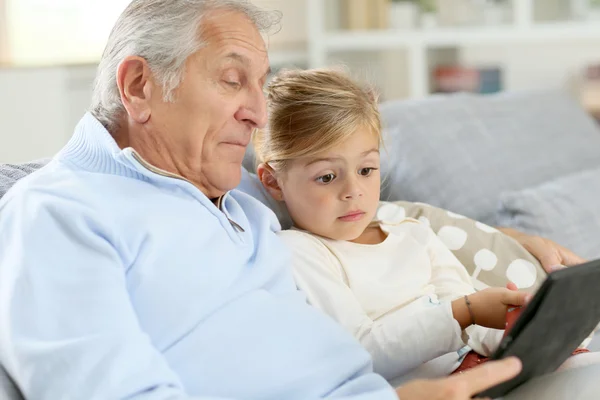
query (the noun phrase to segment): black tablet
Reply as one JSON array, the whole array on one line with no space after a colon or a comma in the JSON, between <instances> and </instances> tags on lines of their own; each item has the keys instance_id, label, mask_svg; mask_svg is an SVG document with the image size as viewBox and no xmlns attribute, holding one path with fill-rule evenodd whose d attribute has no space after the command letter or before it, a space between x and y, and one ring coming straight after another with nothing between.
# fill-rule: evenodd
<instances>
[{"instance_id":1,"label":"black tablet","mask_svg":"<svg viewBox=\"0 0 600 400\"><path fill-rule=\"evenodd\" d=\"M591 333L600 321L600 259L587 263L553 272L547 278L528 305L524 309L491 358L500 359L510 356L516 356L522 361L523 369L519 375L508 381L482 392L477 396L494 398L501 397L530 379L555 371Z\"/></svg>"}]
</instances>

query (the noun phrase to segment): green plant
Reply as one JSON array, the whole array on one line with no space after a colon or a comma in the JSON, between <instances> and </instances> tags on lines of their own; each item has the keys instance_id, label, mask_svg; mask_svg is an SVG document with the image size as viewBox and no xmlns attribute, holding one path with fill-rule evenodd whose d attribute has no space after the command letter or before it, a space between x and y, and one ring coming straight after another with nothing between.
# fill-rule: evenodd
<instances>
[{"instance_id":1,"label":"green plant","mask_svg":"<svg viewBox=\"0 0 600 400\"><path fill-rule=\"evenodd\" d=\"M430 13L436 12L437 10L436 0L420 0L418 2L423 12Z\"/></svg>"},{"instance_id":2,"label":"green plant","mask_svg":"<svg viewBox=\"0 0 600 400\"><path fill-rule=\"evenodd\" d=\"M390 1L398 3L401 2L408 2L416 4L421 10L423 12L427 13L431 12L435 12L437 8L436 5L436 0L392 0Z\"/></svg>"}]
</instances>

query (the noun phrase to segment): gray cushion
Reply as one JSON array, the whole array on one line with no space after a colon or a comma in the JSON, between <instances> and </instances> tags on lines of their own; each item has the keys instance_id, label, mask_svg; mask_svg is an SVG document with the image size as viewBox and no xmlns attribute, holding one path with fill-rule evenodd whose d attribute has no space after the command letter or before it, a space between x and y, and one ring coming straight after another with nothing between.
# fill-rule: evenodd
<instances>
[{"instance_id":1,"label":"gray cushion","mask_svg":"<svg viewBox=\"0 0 600 400\"><path fill-rule=\"evenodd\" d=\"M597 376L600 376L600 365L591 365L546 375L533 380L516 389L503 398L505 400L536 400L540 399L547 400L588 400L597 399L600 392L600 381Z\"/></svg>"},{"instance_id":2,"label":"gray cushion","mask_svg":"<svg viewBox=\"0 0 600 400\"><path fill-rule=\"evenodd\" d=\"M530 187L556 177L599 166L600 129L575 101L560 92L528 92L524 93L505 93L486 97L478 95L462 94L447 96L437 96L417 101L401 101L385 103L380 107L385 128L384 136L388 155L382 156L382 173L385 178L382 200L422 201L494 225L498 199L502 192Z\"/></svg>"},{"instance_id":3,"label":"gray cushion","mask_svg":"<svg viewBox=\"0 0 600 400\"><path fill-rule=\"evenodd\" d=\"M600 258L600 180L600 167L584 171L552 180L541 185L523 190L504 193L501 197L501 201L497 219L500 224L513 227L524 232L538 235L549 238L576 252L583 257L591 259Z\"/></svg>"},{"instance_id":4,"label":"gray cushion","mask_svg":"<svg viewBox=\"0 0 600 400\"><path fill-rule=\"evenodd\" d=\"M22 164L0 164L0 198L2 198L7 191L20 179L28 175L46 165L49 159L44 159Z\"/></svg>"},{"instance_id":5,"label":"gray cushion","mask_svg":"<svg viewBox=\"0 0 600 400\"><path fill-rule=\"evenodd\" d=\"M2 366L0 366L0 399L5 400L22 400L23 397L11 378L8 375Z\"/></svg>"},{"instance_id":6,"label":"gray cushion","mask_svg":"<svg viewBox=\"0 0 600 400\"><path fill-rule=\"evenodd\" d=\"M49 160L41 160L19 165L0 164L0 198L20 179L39 169L46 164ZM23 399L17 387L0 364L0 399L15 400L19 400Z\"/></svg>"}]
</instances>

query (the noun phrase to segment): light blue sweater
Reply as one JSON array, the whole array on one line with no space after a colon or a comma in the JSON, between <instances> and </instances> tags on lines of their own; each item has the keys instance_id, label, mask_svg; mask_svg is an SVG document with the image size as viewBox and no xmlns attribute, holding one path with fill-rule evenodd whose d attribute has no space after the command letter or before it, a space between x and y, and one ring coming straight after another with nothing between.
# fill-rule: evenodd
<instances>
[{"instance_id":1,"label":"light blue sweater","mask_svg":"<svg viewBox=\"0 0 600 400\"><path fill-rule=\"evenodd\" d=\"M280 227L270 210L248 195L235 191L226 194L221 211L190 182L150 171L132 149L121 150L97 120L88 114L81 120L72 139L47 167L19 182L0 203L0 360L28 399L249 399L306 400L322 398L364 400L397 398L387 383L373 372L369 356L352 337L325 316L308 305L292 280L287 251L273 232Z\"/></svg>"}]
</instances>

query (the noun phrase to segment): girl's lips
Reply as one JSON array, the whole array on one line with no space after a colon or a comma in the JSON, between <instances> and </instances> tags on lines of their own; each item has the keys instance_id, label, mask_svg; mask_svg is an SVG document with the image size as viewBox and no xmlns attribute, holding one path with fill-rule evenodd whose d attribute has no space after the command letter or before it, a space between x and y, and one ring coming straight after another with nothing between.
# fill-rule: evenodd
<instances>
[{"instance_id":1,"label":"girl's lips","mask_svg":"<svg viewBox=\"0 0 600 400\"><path fill-rule=\"evenodd\" d=\"M365 212L359 211L355 211L338 218L342 221L347 222L353 222L362 219L365 214Z\"/></svg>"}]
</instances>

